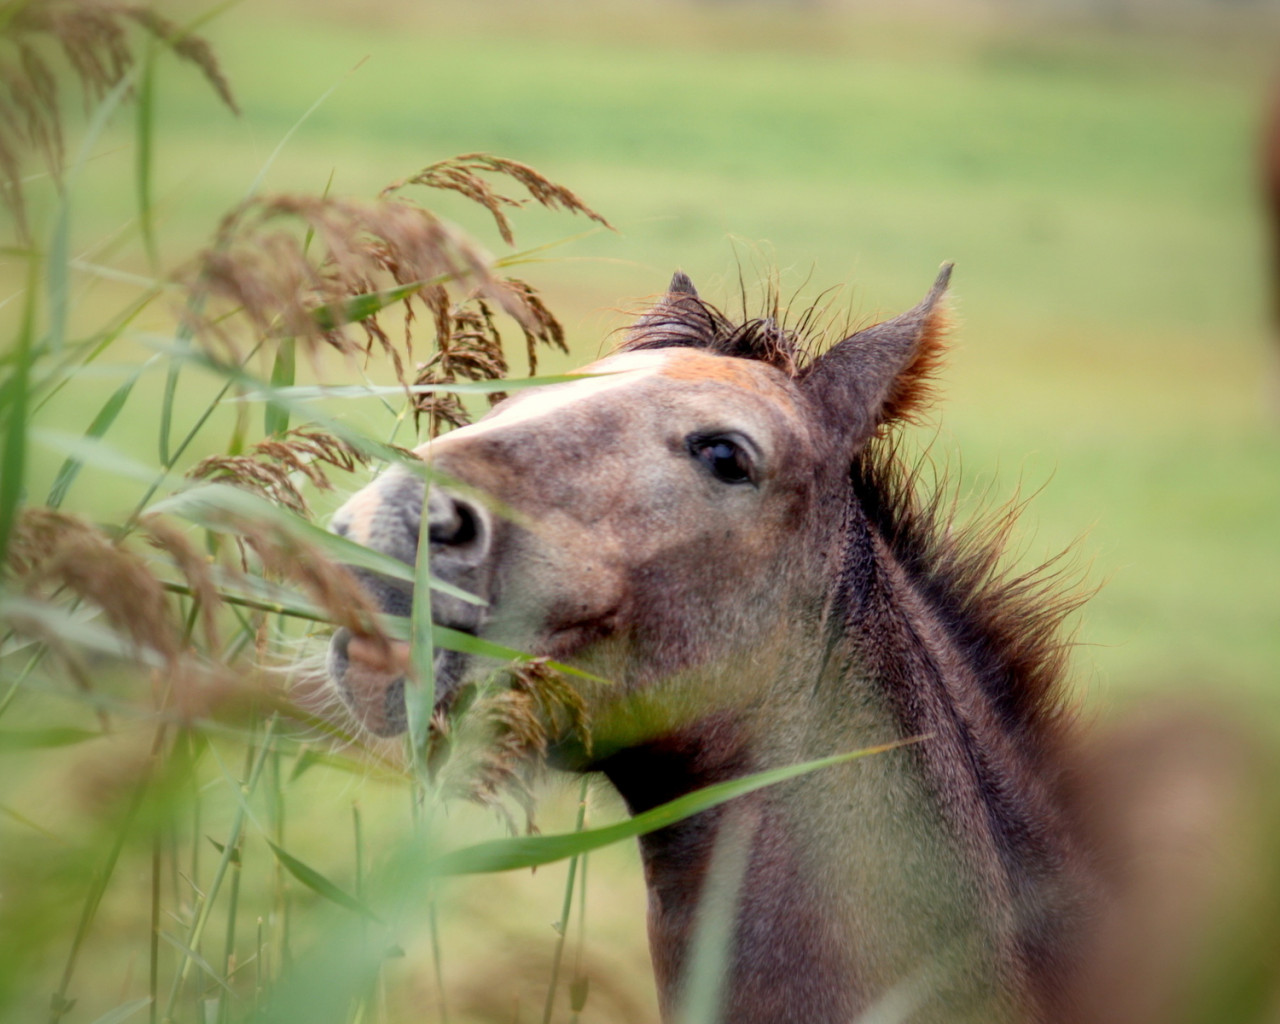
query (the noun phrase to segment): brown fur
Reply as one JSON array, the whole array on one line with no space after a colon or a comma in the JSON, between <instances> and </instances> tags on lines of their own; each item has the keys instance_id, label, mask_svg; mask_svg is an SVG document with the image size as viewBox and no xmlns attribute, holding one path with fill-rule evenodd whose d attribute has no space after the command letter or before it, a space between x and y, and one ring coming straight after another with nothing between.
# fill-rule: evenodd
<instances>
[{"instance_id":1,"label":"brown fur","mask_svg":"<svg viewBox=\"0 0 1280 1024\"><path fill-rule=\"evenodd\" d=\"M1058 629L1078 598L1060 595L1052 568L1024 574L1001 568L1015 509L969 527L957 525L949 500L923 486L885 432L923 409L942 350L942 302L949 265L920 305L806 359L803 337L764 317L738 325L701 299L682 274L615 355L589 367L584 380L519 394L478 424L444 436L420 451L438 471L496 499L520 517L512 523L463 493L433 487L426 501L433 573L486 599L487 609L433 597L436 620L544 656L573 662L613 684L579 687L593 726L591 752L566 735L557 754L568 767L603 771L637 812L716 781L873 744L923 736L917 745L762 791L727 810L696 816L641 840L650 898L651 943L665 1017L677 1015L695 922L725 842L747 842L722 1018L740 1024L839 1024L908 999L916 1023L1061 1020L1092 881L1061 792L1058 748L1067 729L1060 687L1066 650ZM411 562L421 532L422 486L393 470L338 512L335 529ZM379 732L403 728L391 672L340 637L330 666L351 708ZM438 655L435 692L447 702L480 670L470 660ZM404 607L405 593L371 577L366 583L390 612Z\"/></svg>"},{"instance_id":2,"label":"brown fur","mask_svg":"<svg viewBox=\"0 0 1280 1024\"><path fill-rule=\"evenodd\" d=\"M1271 262L1270 281L1273 327L1280 340L1280 87L1277 87L1267 110L1263 124L1261 152L1261 180L1264 215L1266 221Z\"/></svg>"}]
</instances>

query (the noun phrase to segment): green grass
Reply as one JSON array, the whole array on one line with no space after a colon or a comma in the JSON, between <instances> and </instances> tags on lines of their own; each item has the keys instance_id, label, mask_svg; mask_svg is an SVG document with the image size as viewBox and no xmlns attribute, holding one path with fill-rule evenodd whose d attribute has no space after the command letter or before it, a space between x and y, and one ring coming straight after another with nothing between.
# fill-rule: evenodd
<instances>
[{"instance_id":1,"label":"green grass","mask_svg":"<svg viewBox=\"0 0 1280 1024\"><path fill-rule=\"evenodd\" d=\"M392 2L373 13L282 2L236 8L206 27L245 113L234 120L194 75L161 52L155 66L149 176L135 167L133 107L118 112L69 194L69 253L111 274L71 271L65 337L79 340L137 299L153 271L147 229L162 268L190 259L265 167L262 189L366 195L438 158L479 149L523 160L572 187L620 228L568 243L528 270L569 327L573 356L544 362L549 373L592 358L625 319L613 310L659 290L677 265L711 298L736 303L739 262L749 284L774 268L801 303L842 284L834 307L860 321L918 300L942 259L955 259L958 329L933 451L969 490L1041 490L1028 511L1025 558L1034 560L1073 541L1102 589L1083 614L1075 676L1089 705L1105 713L1142 698L1193 695L1242 708L1260 727L1280 735L1280 427L1267 388L1280 374L1262 324L1262 231L1253 190L1253 133L1270 55L1262 37L1163 30L1122 33L937 18L920 22L785 10L477 5L435 12ZM146 991L151 843L161 843L166 930L185 937L197 922L196 887L208 887L237 814L249 808L240 869L229 864L200 955L220 959L234 907L240 960L251 951L261 915L275 967L351 919L277 864L268 837L349 894L361 892L350 814L358 805L370 862L396 848L407 813L404 781L380 782L374 769L322 764L291 777L309 747L291 738L243 806L235 794L259 720L222 720L187 789L141 805L164 828L119 828L153 735L126 715L115 738L5 758L0 820L10 917L47 960L0 967L0 1011L38 1020L56 987L90 879L122 833L126 840L69 991L82 1001L67 1021L88 1022ZM448 886L435 896L445 948L434 950L425 922L395 936L406 955L383 962L383 995L371 996L359 1020L407 1019L434 1002L436 954L456 1020L510 1019L515 999L528 1020L544 1002L566 890L564 866ZM591 854L585 895L591 994L583 1021L654 1018L635 854L625 844ZM173 297L150 304L99 360L37 414L32 425L83 435L110 396L150 354L142 334L173 334ZM97 728L97 706L69 687L23 687L0 729ZM142 374L106 441L154 469L165 365ZM67 493L66 507L115 524L130 514L142 485L87 466ZM225 450L241 424L261 424L262 407L221 406L176 466ZM173 437L182 438L224 379L191 367L177 381ZM587 226L531 209L516 222L521 246L557 241ZM27 450L26 499L44 500L63 458L33 441ZM455 845L494 834L483 812L451 809L446 830ZM94 684L114 714L136 699L137 677L106 672ZM181 993L178 1018L195 1021L219 984L192 966L199 983ZM375 402L327 407L377 437L388 427ZM544 828L570 828L577 796L554 790L544 796ZM492 228L446 195L437 205L502 253ZM9 256L0 268L3 299L25 285L26 264ZM6 339L22 340L23 297L0 306ZM12 655L0 662L0 701L25 663ZM620 816L615 800L595 793L592 819ZM182 955L167 945L156 955L171 972ZM0 523L13 495L0 481ZM42 224L54 223L46 188Z\"/></svg>"},{"instance_id":2,"label":"green grass","mask_svg":"<svg viewBox=\"0 0 1280 1024\"><path fill-rule=\"evenodd\" d=\"M727 29L714 13L677 8L657 31L635 10L571 20L552 8L525 20L510 9L416 21L409 11L372 22L299 17L295 8L228 16L211 27L246 114L237 122L218 107L197 77L161 63L164 148L152 186L170 260L195 250L280 139L326 89L334 92L295 132L263 184L276 189L371 191L433 159L469 149L513 154L570 183L620 226L552 253L570 258L536 268L555 309L565 312L576 354L555 369L591 357L621 320L608 310L658 289L676 265L691 272L703 291L732 303L740 261L747 277L780 267L784 283L810 297L835 284L848 290L836 302L859 319L915 300L943 258L957 260L958 347L947 382L942 448L961 453L966 473L1050 481L1031 513L1052 544L1091 530L1082 550L1110 583L1089 612L1105 646L1085 650L1084 675L1100 675L1108 686L1152 688L1182 665L1182 675L1217 674L1265 692L1278 636L1266 610L1280 606L1275 410L1267 407L1267 377L1276 373L1262 328L1262 232L1253 191L1254 122L1265 68L1261 49L1221 40L1216 50L1187 34L1115 36L755 13ZM102 185L75 197L79 245L104 236L131 216L132 189L105 185L132 175L132 161L121 137L93 165ZM521 219L525 245L563 236L564 224L538 212ZM141 246L122 251L123 263L145 273ZM81 303L128 292L100 283ZM1125 623L1123 645L1108 626L1112 607ZM412 30L388 32L388 19L407 18Z\"/></svg>"}]
</instances>

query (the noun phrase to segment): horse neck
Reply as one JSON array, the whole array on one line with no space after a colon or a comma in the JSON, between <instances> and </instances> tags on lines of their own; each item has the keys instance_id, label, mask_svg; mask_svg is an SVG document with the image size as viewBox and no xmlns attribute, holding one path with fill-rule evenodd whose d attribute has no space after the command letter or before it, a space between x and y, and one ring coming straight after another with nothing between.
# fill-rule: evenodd
<instances>
[{"instance_id":1,"label":"horse neck","mask_svg":"<svg viewBox=\"0 0 1280 1024\"><path fill-rule=\"evenodd\" d=\"M999 720L941 622L878 536L856 524L841 560L844 569L821 614L784 651L770 650L752 660L774 668L763 699L721 709L655 740L618 753L603 768L636 813L713 782L884 742L922 736L918 744L772 787L643 838L641 846L650 898L650 939L665 1014L673 1008L713 854L729 832L749 843L737 904L737 940L731 960L724 1017L737 1021L847 1021L887 1001L918 998L923 1006L911 1020L999 1020L1025 1016L1027 1003L1036 1000L1034 974L1050 968L1060 942L1052 923L1068 915L1070 899L1057 882L1067 858L1050 787Z\"/></svg>"}]
</instances>

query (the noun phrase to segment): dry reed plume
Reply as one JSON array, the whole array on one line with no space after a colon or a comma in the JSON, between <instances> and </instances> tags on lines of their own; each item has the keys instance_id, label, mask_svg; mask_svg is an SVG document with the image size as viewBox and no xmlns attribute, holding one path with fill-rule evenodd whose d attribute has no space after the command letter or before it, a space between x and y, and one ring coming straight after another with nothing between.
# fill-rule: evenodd
<instances>
[{"instance_id":1,"label":"dry reed plume","mask_svg":"<svg viewBox=\"0 0 1280 1024\"><path fill-rule=\"evenodd\" d=\"M205 458L192 467L186 474L191 479L229 482L258 493L306 518L310 518L310 510L294 474L299 474L319 490L332 490L332 485L321 466L327 465L349 472L368 461L366 456L347 443L326 432L314 428L302 427L290 431L282 437L266 439L253 445L249 455L216 455Z\"/></svg>"},{"instance_id":2,"label":"dry reed plume","mask_svg":"<svg viewBox=\"0 0 1280 1024\"><path fill-rule=\"evenodd\" d=\"M138 555L107 536L101 529L76 516L38 505L24 510L17 522L8 550L8 567L14 580L29 596L47 598L56 593L68 593L99 608L117 634L129 637L138 650L151 650L171 664L180 652L180 635L162 583Z\"/></svg>"},{"instance_id":3,"label":"dry reed plume","mask_svg":"<svg viewBox=\"0 0 1280 1024\"><path fill-rule=\"evenodd\" d=\"M511 796L524 812L527 830L533 828L534 797L530 787L543 767L551 738L573 730L590 750L589 718L581 695L543 658L511 665L487 684L476 689L461 713L438 711L431 720L432 738L428 762L443 792L495 809L515 832L515 822L501 802L503 796Z\"/></svg>"},{"instance_id":4,"label":"dry reed plume","mask_svg":"<svg viewBox=\"0 0 1280 1024\"><path fill-rule=\"evenodd\" d=\"M385 197L412 184L457 192L487 209L494 218L501 236L509 245L514 244L513 230L504 210L526 205L530 200L511 197L496 190L481 173L505 175L523 186L533 200L550 209L582 214L605 227L611 227L607 220L566 187L552 182L529 165L483 153L470 153L433 163L409 178L392 184L382 191Z\"/></svg>"},{"instance_id":5,"label":"dry reed plume","mask_svg":"<svg viewBox=\"0 0 1280 1024\"><path fill-rule=\"evenodd\" d=\"M536 373L539 345L565 350L564 330L530 283L495 275L492 257L429 211L397 195L408 183L462 192L498 217L504 239L512 241L510 226L500 208L526 203L499 193L475 173L480 170L509 175L529 191L531 199L551 208L567 209L607 223L577 196L522 164L476 153L432 165L418 175L387 188L377 200L281 195L251 199L225 217L210 248L203 253L189 282L191 290L213 300L192 325L198 335L239 360L242 355L232 311L244 314L259 342L298 338L318 368L318 353L327 346L350 358L382 353L402 384L447 385L454 382L501 379L509 370L496 317L499 311L513 318L523 335L530 375ZM432 432L469 421L461 401L444 388L416 396L415 415L428 417ZM436 352L409 375L419 305L435 328ZM402 310L403 346L394 343L380 316L384 310L397 306ZM358 340L347 333L352 324L360 327Z\"/></svg>"},{"instance_id":6,"label":"dry reed plume","mask_svg":"<svg viewBox=\"0 0 1280 1024\"><path fill-rule=\"evenodd\" d=\"M134 25L182 59L198 68L228 109L239 112L229 86L207 41L143 6L84 0L15 0L0 7L0 174L4 203L9 207L22 234L26 233L22 183L24 152L38 152L56 179L62 171L64 156L60 79L54 54L59 52L76 80L86 106L100 99L132 70L138 58L136 45L131 44L129 26Z\"/></svg>"},{"instance_id":7,"label":"dry reed plume","mask_svg":"<svg viewBox=\"0 0 1280 1024\"><path fill-rule=\"evenodd\" d=\"M424 208L394 197L368 201L332 197L274 196L252 199L224 218L212 246L203 253L189 283L192 291L213 300L192 326L198 335L239 360L242 354L232 311L246 316L259 342L299 339L315 364L324 346L350 357L369 357L376 350L389 360L397 379L406 385L419 303L435 328L439 359L455 364L418 380L444 384L457 379L491 379L504 373L506 365L493 315L499 309L520 324L533 373L538 343L564 348L564 331L528 283L494 276L491 258L473 242ZM403 352L392 340L379 315L393 305L402 308ZM351 324L360 326L359 340L347 334ZM463 297L454 304L448 288L458 289Z\"/></svg>"}]
</instances>

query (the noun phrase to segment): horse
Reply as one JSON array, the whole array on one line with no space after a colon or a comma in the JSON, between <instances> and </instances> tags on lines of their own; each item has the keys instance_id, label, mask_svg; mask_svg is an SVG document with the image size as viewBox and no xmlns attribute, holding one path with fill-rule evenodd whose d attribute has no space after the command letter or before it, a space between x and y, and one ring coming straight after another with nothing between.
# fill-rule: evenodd
<instances>
[{"instance_id":1,"label":"horse","mask_svg":"<svg viewBox=\"0 0 1280 1024\"><path fill-rule=\"evenodd\" d=\"M1280 86L1275 91L1262 124L1260 155L1260 180L1265 230L1270 251L1269 287L1271 304L1271 323L1278 343L1280 343Z\"/></svg>"},{"instance_id":2,"label":"horse","mask_svg":"<svg viewBox=\"0 0 1280 1024\"><path fill-rule=\"evenodd\" d=\"M736 323L700 296L684 273L634 322L616 351L585 367L575 379L517 392L475 423L440 436L416 451L447 486L395 467L354 495L333 517L335 532L413 564L425 529L432 574L483 599L483 606L432 593L436 623L577 667L610 683L579 685L592 722L590 747L564 736L558 757L570 769L604 773L635 814L716 782L868 746L903 741L895 749L768 787L640 838L651 950L663 1020L675 1019L684 1000L700 906L708 901L719 863L740 863L717 1020L841 1024L878 1015L921 1022L1064 1021L1096 888L1088 853L1073 823L1065 756L1074 721L1064 693L1064 620L1079 600L1054 582L1055 570L1013 571L1001 566L1011 515L958 525L942 488L927 487L897 441L899 424L920 419L945 347L947 264L923 301L906 313L850 334L819 355L771 316ZM345 630L334 634L327 661L332 684L364 727L382 736L406 729L404 658ZM482 659L439 649L433 667L441 706L488 671ZM363 583L388 613L407 614L413 593L399 582L365 572Z\"/></svg>"}]
</instances>

